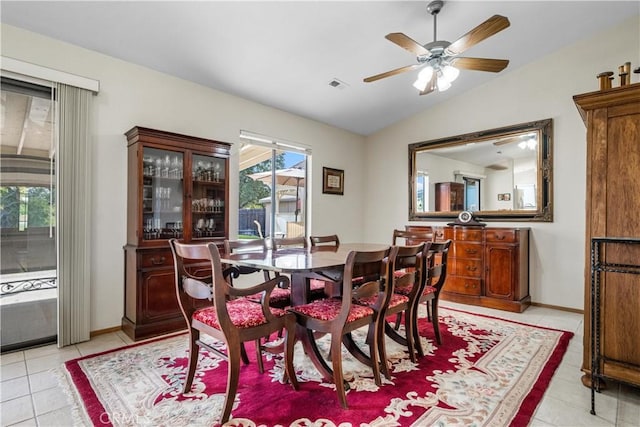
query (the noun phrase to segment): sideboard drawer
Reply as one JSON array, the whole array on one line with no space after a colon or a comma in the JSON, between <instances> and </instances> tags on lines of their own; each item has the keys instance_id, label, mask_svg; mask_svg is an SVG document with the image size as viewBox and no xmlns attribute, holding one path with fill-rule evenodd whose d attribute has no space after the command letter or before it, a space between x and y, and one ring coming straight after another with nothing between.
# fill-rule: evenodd
<instances>
[{"instance_id":1,"label":"sideboard drawer","mask_svg":"<svg viewBox=\"0 0 640 427\"><path fill-rule=\"evenodd\" d=\"M482 259L482 243L475 243L459 242L457 241L453 243L453 257L457 258L476 259Z\"/></svg>"},{"instance_id":2,"label":"sideboard drawer","mask_svg":"<svg viewBox=\"0 0 640 427\"><path fill-rule=\"evenodd\" d=\"M478 259L477 260L467 259L457 259L454 264L453 274L457 276L476 277L480 278L483 272L482 269L482 260Z\"/></svg>"},{"instance_id":3,"label":"sideboard drawer","mask_svg":"<svg viewBox=\"0 0 640 427\"><path fill-rule=\"evenodd\" d=\"M448 277L443 290L449 292L469 295L473 295L477 296L481 295L481 279L477 279L461 277Z\"/></svg>"},{"instance_id":4,"label":"sideboard drawer","mask_svg":"<svg viewBox=\"0 0 640 427\"><path fill-rule=\"evenodd\" d=\"M502 242L507 243L512 243L517 241L517 230L513 229L486 229L486 241L492 243L498 243Z\"/></svg>"},{"instance_id":5,"label":"sideboard drawer","mask_svg":"<svg viewBox=\"0 0 640 427\"><path fill-rule=\"evenodd\" d=\"M481 242L483 235L483 230L477 228L455 227L454 230L454 239L458 241L474 241Z\"/></svg>"},{"instance_id":6,"label":"sideboard drawer","mask_svg":"<svg viewBox=\"0 0 640 427\"><path fill-rule=\"evenodd\" d=\"M170 250L155 250L149 253L144 253L140 254L140 268L173 267L173 258L172 254Z\"/></svg>"}]
</instances>

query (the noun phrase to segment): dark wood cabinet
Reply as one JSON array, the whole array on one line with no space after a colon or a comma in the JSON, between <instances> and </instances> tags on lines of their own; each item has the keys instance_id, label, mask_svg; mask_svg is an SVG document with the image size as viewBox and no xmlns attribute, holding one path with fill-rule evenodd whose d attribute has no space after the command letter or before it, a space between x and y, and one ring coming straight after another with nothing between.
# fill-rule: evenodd
<instances>
[{"instance_id":1,"label":"dark wood cabinet","mask_svg":"<svg viewBox=\"0 0 640 427\"><path fill-rule=\"evenodd\" d=\"M452 211L460 211L464 210L464 184L452 182L435 183L435 211L449 212Z\"/></svg>"},{"instance_id":2,"label":"dark wood cabinet","mask_svg":"<svg viewBox=\"0 0 640 427\"><path fill-rule=\"evenodd\" d=\"M602 271L599 283L598 302L601 320L597 330L592 331L591 276L591 242L593 238L640 238L640 223L636 216L640 209L640 106L640 83L628 85L574 96L574 100L587 128L587 145L585 271L583 357L582 370L585 374L582 381L588 386L591 382L591 335L599 336L599 353L603 355L599 371L610 378L640 386L640 293L639 276L610 271ZM601 252L602 262L611 265L637 264L640 257L640 245L609 245Z\"/></svg>"},{"instance_id":3,"label":"dark wood cabinet","mask_svg":"<svg viewBox=\"0 0 640 427\"><path fill-rule=\"evenodd\" d=\"M214 242L222 249L224 240L228 235L228 162L230 145L226 143L140 127L135 127L126 133L128 144L128 190L127 243L124 248L125 254L125 310L122 322L123 329L134 341L186 328L176 297L172 256L168 243L169 238L176 238L188 242Z\"/></svg>"},{"instance_id":4,"label":"dark wood cabinet","mask_svg":"<svg viewBox=\"0 0 640 427\"><path fill-rule=\"evenodd\" d=\"M447 269L447 278L441 294L443 299L461 303L470 304L516 312L522 312L530 305L531 299L529 293L529 228L442 226L427 227L423 226L406 226L406 230L423 231L431 230L436 241L452 240Z\"/></svg>"}]
</instances>

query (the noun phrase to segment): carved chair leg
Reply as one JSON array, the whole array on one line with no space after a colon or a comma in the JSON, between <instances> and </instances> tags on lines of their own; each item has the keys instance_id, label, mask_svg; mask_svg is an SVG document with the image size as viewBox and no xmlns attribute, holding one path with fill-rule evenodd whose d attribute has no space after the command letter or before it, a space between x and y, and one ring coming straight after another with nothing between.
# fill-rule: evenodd
<instances>
[{"instance_id":1,"label":"carved chair leg","mask_svg":"<svg viewBox=\"0 0 640 427\"><path fill-rule=\"evenodd\" d=\"M245 365L248 365L250 362L248 358L244 344L245 343L240 343L240 347L241 357L242 360Z\"/></svg>"},{"instance_id":2,"label":"carved chair leg","mask_svg":"<svg viewBox=\"0 0 640 427\"><path fill-rule=\"evenodd\" d=\"M222 424L226 423L229 419L237 391L240 369L240 356L242 345L241 343L234 345L232 343L228 343L228 374L225 401L223 412L220 422Z\"/></svg>"},{"instance_id":3,"label":"carved chair leg","mask_svg":"<svg viewBox=\"0 0 640 427\"><path fill-rule=\"evenodd\" d=\"M394 329L397 330L395 331L399 330L399 327L402 320L402 312L400 312L396 314L396 317Z\"/></svg>"},{"instance_id":4,"label":"carved chair leg","mask_svg":"<svg viewBox=\"0 0 640 427\"><path fill-rule=\"evenodd\" d=\"M386 355L384 361L379 355L379 347L380 343L379 339L378 325L376 321L375 323L370 325L368 329L373 330L372 337L372 341L369 345L369 350L371 361L372 369L374 377L375 385L382 386L381 377L381 369L380 362L385 363L384 371L388 372L386 365Z\"/></svg>"},{"instance_id":5,"label":"carved chair leg","mask_svg":"<svg viewBox=\"0 0 640 427\"><path fill-rule=\"evenodd\" d=\"M336 336L336 334L332 334L331 343L331 358L332 362L333 378L339 400L343 409L348 409L346 398L346 394L342 366L342 360L341 349L342 341L340 336Z\"/></svg>"},{"instance_id":6,"label":"carved chair leg","mask_svg":"<svg viewBox=\"0 0 640 427\"><path fill-rule=\"evenodd\" d=\"M418 311L419 303L416 303L412 311L412 315L411 315L413 323L414 345L417 353L419 357L424 357L425 354L422 345L421 338L419 333L418 322Z\"/></svg>"},{"instance_id":7,"label":"carved chair leg","mask_svg":"<svg viewBox=\"0 0 640 427\"><path fill-rule=\"evenodd\" d=\"M434 298L431 302L432 323L437 344L442 345L441 335L439 327L438 306L438 298Z\"/></svg>"},{"instance_id":8,"label":"carved chair leg","mask_svg":"<svg viewBox=\"0 0 640 427\"><path fill-rule=\"evenodd\" d=\"M260 339L255 339L256 358L258 366L258 370L260 374L264 374L264 366L262 356L262 344Z\"/></svg>"},{"instance_id":9,"label":"carved chair leg","mask_svg":"<svg viewBox=\"0 0 640 427\"><path fill-rule=\"evenodd\" d=\"M184 385L183 389L183 393L190 393L195 373L198 361L199 353L199 347L196 340L199 340L200 334L198 330L191 328L189 334L190 341L189 344L189 363Z\"/></svg>"},{"instance_id":10,"label":"carved chair leg","mask_svg":"<svg viewBox=\"0 0 640 427\"><path fill-rule=\"evenodd\" d=\"M377 343L378 351L382 373L387 379L391 379L391 376L387 360L386 344L385 333L386 320L384 318L380 318L376 325Z\"/></svg>"},{"instance_id":11,"label":"carved chair leg","mask_svg":"<svg viewBox=\"0 0 640 427\"><path fill-rule=\"evenodd\" d=\"M414 318L412 313L413 311L411 307L406 310L405 315L405 335L407 343L407 347L409 352L410 359L413 363L417 362L415 345L414 342L415 334L414 329L416 322Z\"/></svg>"},{"instance_id":12,"label":"carved chair leg","mask_svg":"<svg viewBox=\"0 0 640 427\"><path fill-rule=\"evenodd\" d=\"M285 321L285 327L286 331L284 339L284 356L285 374L290 382L294 390L299 390L299 385L293 363L295 339L295 317L291 316L288 320Z\"/></svg>"}]
</instances>

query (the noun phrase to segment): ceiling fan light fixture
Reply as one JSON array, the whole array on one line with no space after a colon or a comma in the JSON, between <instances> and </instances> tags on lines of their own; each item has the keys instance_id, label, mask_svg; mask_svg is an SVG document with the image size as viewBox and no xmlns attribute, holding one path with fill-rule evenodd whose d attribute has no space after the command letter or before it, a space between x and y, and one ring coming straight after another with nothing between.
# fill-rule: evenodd
<instances>
[{"instance_id":1,"label":"ceiling fan light fixture","mask_svg":"<svg viewBox=\"0 0 640 427\"><path fill-rule=\"evenodd\" d=\"M447 64L442 69L443 76L451 83L457 79L460 73L458 69L451 65Z\"/></svg>"},{"instance_id":2,"label":"ceiling fan light fixture","mask_svg":"<svg viewBox=\"0 0 640 427\"><path fill-rule=\"evenodd\" d=\"M444 75L439 75L437 81L437 86L439 91L442 92L448 90L451 86L450 80L449 82Z\"/></svg>"},{"instance_id":3,"label":"ceiling fan light fixture","mask_svg":"<svg viewBox=\"0 0 640 427\"><path fill-rule=\"evenodd\" d=\"M431 79L434 71L434 70L430 65L425 67L419 72L417 80L413 84L414 87L420 91L424 91Z\"/></svg>"}]
</instances>

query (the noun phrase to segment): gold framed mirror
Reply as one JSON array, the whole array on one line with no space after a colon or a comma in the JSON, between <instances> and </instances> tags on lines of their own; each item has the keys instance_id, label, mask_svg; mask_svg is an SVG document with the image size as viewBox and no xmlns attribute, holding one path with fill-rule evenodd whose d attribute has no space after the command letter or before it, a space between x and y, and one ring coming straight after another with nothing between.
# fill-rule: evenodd
<instances>
[{"instance_id":1,"label":"gold framed mirror","mask_svg":"<svg viewBox=\"0 0 640 427\"><path fill-rule=\"evenodd\" d=\"M552 144L553 122L551 118L504 127L410 144L409 149L409 220L452 219L462 211L471 211L476 218L485 221L503 221L508 220L553 222Z\"/></svg>"}]
</instances>

